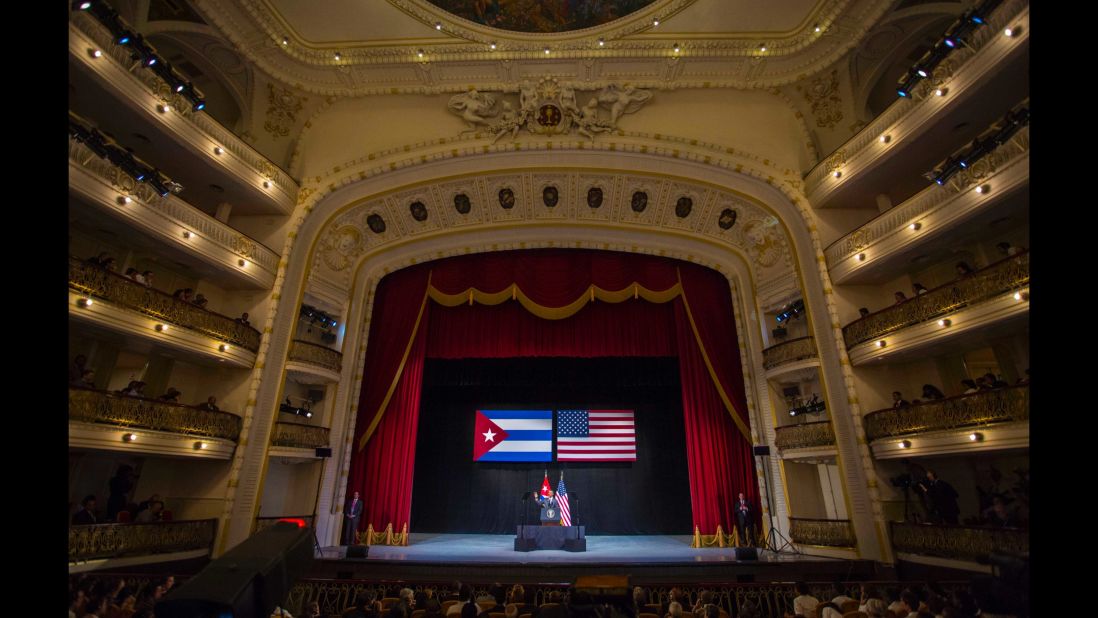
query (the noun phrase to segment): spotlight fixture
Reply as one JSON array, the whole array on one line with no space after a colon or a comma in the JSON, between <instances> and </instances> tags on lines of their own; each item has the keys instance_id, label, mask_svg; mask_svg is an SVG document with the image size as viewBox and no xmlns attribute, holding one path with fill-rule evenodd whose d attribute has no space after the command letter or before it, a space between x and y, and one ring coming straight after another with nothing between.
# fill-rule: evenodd
<instances>
[{"instance_id":1,"label":"spotlight fixture","mask_svg":"<svg viewBox=\"0 0 1098 618\"><path fill-rule=\"evenodd\" d=\"M856 257L858 261L863 261L867 258L866 257L865 253L858 253Z\"/></svg>"},{"instance_id":2,"label":"spotlight fixture","mask_svg":"<svg viewBox=\"0 0 1098 618\"><path fill-rule=\"evenodd\" d=\"M207 448L208 444L202 441L196 441L194 444L194 449L197 450L203 450Z\"/></svg>"},{"instance_id":3,"label":"spotlight fixture","mask_svg":"<svg viewBox=\"0 0 1098 618\"><path fill-rule=\"evenodd\" d=\"M117 43L124 46L131 42L132 38L128 33L124 34L117 39Z\"/></svg>"},{"instance_id":4,"label":"spotlight fixture","mask_svg":"<svg viewBox=\"0 0 1098 618\"><path fill-rule=\"evenodd\" d=\"M912 444L909 440L903 440L898 443L898 444L900 448L905 449L910 448Z\"/></svg>"},{"instance_id":5,"label":"spotlight fixture","mask_svg":"<svg viewBox=\"0 0 1098 618\"><path fill-rule=\"evenodd\" d=\"M122 440L125 442L133 442L137 440L137 435L133 433L127 433L122 435Z\"/></svg>"},{"instance_id":6,"label":"spotlight fixture","mask_svg":"<svg viewBox=\"0 0 1098 618\"><path fill-rule=\"evenodd\" d=\"M916 72L919 76L924 78L928 77L928 74L924 69L920 68L916 70Z\"/></svg>"},{"instance_id":7,"label":"spotlight fixture","mask_svg":"<svg viewBox=\"0 0 1098 618\"><path fill-rule=\"evenodd\" d=\"M884 340L877 340L876 343L876 347L878 348L882 348L886 346L886 341Z\"/></svg>"},{"instance_id":8,"label":"spotlight fixture","mask_svg":"<svg viewBox=\"0 0 1098 618\"><path fill-rule=\"evenodd\" d=\"M187 86L183 83L179 83L175 86L174 91L177 93L181 93L186 87Z\"/></svg>"},{"instance_id":9,"label":"spotlight fixture","mask_svg":"<svg viewBox=\"0 0 1098 618\"><path fill-rule=\"evenodd\" d=\"M196 111L201 111L205 108L206 104L205 101L199 101L194 104L193 109Z\"/></svg>"},{"instance_id":10,"label":"spotlight fixture","mask_svg":"<svg viewBox=\"0 0 1098 618\"><path fill-rule=\"evenodd\" d=\"M220 352L227 352L230 348L230 346L226 344L220 344L218 348Z\"/></svg>"},{"instance_id":11,"label":"spotlight fixture","mask_svg":"<svg viewBox=\"0 0 1098 618\"><path fill-rule=\"evenodd\" d=\"M92 3L89 1L80 1L78 0L77 5L78 9L81 10L86 10L90 8Z\"/></svg>"},{"instance_id":12,"label":"spotlight fixture","mask_svg":"<svg viewBox=\"0 0 1098 618\"><path fill-rule=\"evenodd\" d=\"M951 320L947 318L946 319L942 319L938 320L938 325L941 327L947 327L951 325Z\"/></svg>"},{"instance_id":13,"label":"spotlight fixture","mask_svg":"<svg viewBox=\"0 0 1098 618\"><path fill-rule=\"evenodd\" d=\"M598 44L598 46L602 47L605 45L605 41L603 38L599 38L597 42Z\"/></svg>"},{"instance_id":14,"label":"spotlight fixture","mask_svg":"<svg viewBox=\"0 0 1098 618\"><path fill-rule=\"evenodd\" d=\"M969 440L973 442L983 441L983 434L979 432L973 432L968 435Z\"/></svg>"},{"instance_id":15,"label":"spotlight fixture","mask_svg":"<svg viewBox=\"0 0 1098 618\"><path fill-rule=\"evenodd\" d=\"M79 298L76 304L81 307L86 308L92 306L93 302L91 298Z\"/></svg>"},{"instance_id":16,"label":"spotlight fixture","mask_svg":"<svg viewBox=\"0 0 1098 618\"><path fill-rule=\"evenodd\" d=\"M835 170L832 175L833 175L833 177L837 179L841 177L842 173L840 170Z\"/></svg>"},{"instance_id":17,"label":"spotlight fixture","mask_svg":"<svg viewBox=\"0 0 1098 618\"><path fill-rule=\"evenodd\" d=\"M911 224L910 223L909 228L913 231L918 231L922 226L921 222L915 222Z\"/></svg>"},{"instance_id":18,"label":"spotlight fixture","mask_svg":"<svg viewBox=\"0 0 1098 618\"><path fill-rule=\"evenodd\" d=\"M224 153L224 152L223 148L219 146L215 146L213 150L215 154L220 155Z\"/></svg>"},{"instance_id":19,"label":"spotlight fixture","mask_svg":"<svg viewBox=\"0 0 1098 618\"><path fill-rule=\"evenodd\" d=\"M145 66L150 67L154 66L157 62L157 60L158 60L156 56L151 56L145 60Z\"/></svg>"},{"instance_id":20,"label":"spotlight fixture","mask_svg":"<svg viewBox=\"0 0 1098 618\"><path fill-rule=\"evenodd\" d=\"M162 323L159 323L155 325L154 329L158 332L163 332L169 329L167 325Z\"/></svg>"},{"instance_id":21,"label":"spotlight fixture","mask_svg":"<svg viewBox=\"0 0 1098 618\"><path fill-rule=\"evenodd\" d=\"M805 313L805 307L803 299L798 299L782 309L775 318L776 322L780 325L788 320L799 317Z\"/></svg>"},{"instance_id":22,"label":"spotlight fixture","mask_svg":"<svg viewBox=\"0 0 1098 618\"><path fill-rule=\"evenodd\" d=\"M891 136L887 134L884 134L879 137L879 142L883 144L889 143L891 140Z\"/></svg>"}]
</instances>

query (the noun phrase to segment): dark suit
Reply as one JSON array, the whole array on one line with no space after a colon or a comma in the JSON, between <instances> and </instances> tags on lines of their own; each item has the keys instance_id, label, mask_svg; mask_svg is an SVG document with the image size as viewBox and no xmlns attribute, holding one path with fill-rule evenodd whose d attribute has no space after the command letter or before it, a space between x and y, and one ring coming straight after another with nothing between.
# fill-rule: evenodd
<instances>
[{"instance_id":1,"label":"dark suit","mask_svg":"<svg viewBox=\"0 0 1098 618\"><path fill-rule=\"evenodd\" d=\"M72 525L92 525L98 523L93 513L85 509L82 509L75 513L72 518Z\"/></svg>"},{"instance_id":2,"label":"dark suit","mask_svg":"<svg viewBox=\"0 0 1098 618\"><path fill-rule=\"evenodd\" d=\"M751 538L753 535L753 523L752 508L749 502L747 502L746 498L742 501L737 498L734 507L736 515L736 523L739 533L741 544L751 544Z\"/></svg>"},{"instance_id":3,"label":"dark suit","mask_svg":"<svg viewBox=\"0 0 1098 618\"><path fill-rule=\"evenodd\" d=\"M343 545L350 545L355 543L355 534L358 528L361 517L363 502L360 497L357 501L352 498L348 505L345 515L343 534Z\"/></svg>"},{"instance_id":4,"label":"dark suit","mask_svg":"<svg viewBox=\"0 0 1098 618\"><path fill-rule=\"evenodd\" d=\"M542 525L560 525L560 513L556 496L551 498L538 496L537 500L541 507L540 518ZM552 516L549 515L550 509L552 510Z\"/></svg>"}]
</instances>

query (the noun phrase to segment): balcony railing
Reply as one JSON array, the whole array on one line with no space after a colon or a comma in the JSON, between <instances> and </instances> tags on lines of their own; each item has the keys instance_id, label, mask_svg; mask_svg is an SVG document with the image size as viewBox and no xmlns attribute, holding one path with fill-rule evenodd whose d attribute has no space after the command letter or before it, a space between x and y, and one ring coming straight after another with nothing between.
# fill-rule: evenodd
<instances>
[{"instance_id":1,"label":"balcony railing","mask_svg":"<svg viewBox=\"0 0 1098 618\"><path fill-rule=\"evenodd\" d=\"M790 517L790 538L797 544L849 548L856 547L855 535L850 520L840 520L801 518Z\"/></svg>"},{"instance_id":2,"label":"balcony railing","mask_svg":"<svg viewBox=\"0 0 1098 618\"><path fill-rule=\"evenodd\" d=\"M1029 282L1029 251L1024 251L1014 256L1003 259L969 275L937 287L925 293L871 314L847 325L843 329L845 342L848 349L854 346L908 326L934 319L963 307L985 301L1007 292L1027 286Z\"/></svg>"},{"instance_id":3,"label":"balcony railing","mask_svg":"<svg viewBox=\"0 0 1098 618\"><path fill-rule=\"evenodd\" d=\"M768 370L787 363L818 357L818 355L813 336L807 336L786 341L767 348L763 350L764 368Z\"/></svg>"},{"instance_id":4,"label":"balcony railing","mask_svg":"<svg viewBox=\"0 0 1098 618\"><path fill-rule=\"evenodd\" d=\"M296 361L319 366L339 373L342 367L342 354L325 346L302 340L295 339L291 343L288 360Z\"/></svg>"},{"instance_id":5,"label":"balcony railing","mask_svg":"<svg viewBox=\"0 0 1098 618\"><path fill-rule=\"evenodd\" d=\"M983 561L992 553L1023 555L1029 554L1029 532L1023 529L948 525L915 524L903 522L890 522L892 546L896 552L908 553L970 561Z\"/></svg>"},{"instance_id":6,"label":"balcony railing","mask_svg":"<svg viewBox=\"0 0 1098 618\"><path fill-rule=\"evenodd\" d=\"M75 421L106 424L129 428L140 428L236 441L242 429L242 420L239 416L226 412L202 410L194 407L147 398L127 396L105 391L75 387L69 387L69 419Z\"/></svg>"},{"instance_id":7,"label":"balcony railing","mask_svg":"<svg viewBox=\"0 0 1098 618\"><path fill-rule=\"evenodd\" d=\"M69 161L94 175L123 194L130 195L146 205L161 218L173 221L190 229L201 237L216 243L251 261L257 265L273 273L277 270L279 256L272 250L192 206L182 199L169 195L162 198L148 183L139 183L108 160L100 157L79 141L70 138Z\"/></svg>"},{"instance_id":8,"label":"balcony railing","mask_svg":"<svg viewBox=\"0 0 1098 618\"><path fill-rule=\"evenodd\" d=\"M932 184L920 193L868 222L831 244L825 251L828 266L833 267L844 259L850 258L876 242L890 235L904 232L911 221L932 211L952 200L975 181L1005 168L1029 152L1029 126L1018 131L1009 141L999 146L970 169L965 170L955 176L945 188Z\"/></svg>"},{"instance_id":9,"label":"balcony railing","mask_svg":"<svg viewBox=\"0 0 1098 618\"><path fill-rule=\"evenodd\" d=\"M296 423L279 421L275 423L275 428L272 438L272 445L279 446L302 448L328 447L329 439L329 428L308 425Z\"/></svg>"},{"instance_id":10,"label":"balcony railing","mask_svg":"<svg viewBox=\"0 0 1098 618\"><path fill-rule=\"evenodd\" d=\"M827 446L835 446L835 438L830 421L819 421L779 427L775 428L776 436L775 444L779 450Z\"/></svg>"},{"instance_id":11,"label":"balcony railing","mask_svg":"<svg viewBox=\"0 0 1098 618\"><path fill-rule=\"evenodd\" d=\"M926 432L957 429L999 423L1029 421L1029 389L1028 384L1002 388L925 402L901 408L890 408L867 413L863 420L868 442L879 439Z\"/></svg>"},{"instance_id":12,"label":"balcony railing","mask_svg":"<svg viewBox=\"0 0 1098 618\"><path fill-rule=\"evenodd\" d=\"M279 522L280 520L288 518L304 520L309 527L314 526L314 517L311 515L284 515L286 516L264 517L257 517L254 533L258 533L265 529L270 527Z\"/></svg>"},{"instance_id":13,"label":"balcony railing","mask_svg":"<svg viewBox=\"0 0 1098 618\"><path fill-rule=\"evenodd\" d=\"M288 173L278 167L239 137L204 112L194 111L191 102L176 92L156 74L131 58L131 49L116 42L109 31L92 17L81 11L75 11L72 15L72 22L80 32L93 40L106 57L110 57L124 70L128 71L149 92L171 106L173 116L185 119L187 123L205 134L215 143L234 155L287 194L291 200L296 200L298 187Z\"/></svg>"},{"instance_id":14,"label":"balcony railing","mask_svg":"<svg viewBox=\"0 0 1098 618\"><path fill-rule=\"evenodd\" d=\"M260 337L259 331L223 315L206 310L162 292L145 286L112 272L70 257L69 264L69 287L76 292L105 300L163 321L199 332L254 352L258 352Z\"/></svg>"},{"instance_id":15,"label":"balcony railing","mask_svg":"<svg viewBox=\"0 0 1098 618\"><path fill-rule=\"evenodd\" d=\"M114 557L147 555L212 548L217 529L217 519L143 523L79 525L69 527L69 561Z\"/></svg>"}]
</instances>

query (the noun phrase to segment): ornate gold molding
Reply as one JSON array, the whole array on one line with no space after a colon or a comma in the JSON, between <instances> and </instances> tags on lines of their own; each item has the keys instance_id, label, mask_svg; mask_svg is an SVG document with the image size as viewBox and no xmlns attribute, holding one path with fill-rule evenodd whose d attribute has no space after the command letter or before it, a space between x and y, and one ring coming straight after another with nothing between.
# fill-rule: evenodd
<instances>
[{"instance_id":1,"label":"ornate gold molding","mask_svg":"<svg viewBox=\"0 0 1098 618\"><path fill-rule=\"evenodd\" d=\"M1029 555L1029 531L1022 529L996 528L967 526L916 524L890 521L890 528L893 548L897 552L909 553L970 561L983 561L992 553L1003 553L1017 555Z\"/></svg>"},{"instance_id":2,"label":"ornate gold molding","mask_svg":"<svg viewBox=\"0 0 1098 618\"><path fill-rule=\"evenodd\" d=\"M242 427L242 420L239 416L226 412L201 410L194 407L139 397L125 396L106 391L69 387L69 419L75 421L108 424L127 428L132 427L237 441Z\"/></svg>"},{"instance_id":3,"label":"ornate gold molding","mask_svg":"<svg viewBox=\"0 0 1098 618\"><path fill-rule=\"evenodd\" d=\"M310 448L327 447L329 443L329 428L282 421L277 421L271 439L271 445L298 448Z\"/></svg>"},{"instance_id":4,"label":"ornate gold molding","mask_svg":"<svg viewBox=\"0 0 1098 618\"><path fill-rule=\"evenodd\" d=\"M1007 292L1027 286L1029 282L1029 252L1027 251L994 263L969 275L938 287L900 303L870 314L843 327L843 336L848 349L900 329L933 319L966 306L988 300Z\"/></svg>"},{"instance_id":5,"label":"ornate gold molding","mask_svg":"<svg viewBox=\"0 0 1098 618\"><path fill-rule=\"evenodd\" d=\"M102 299L160 320L205 334L228 343L240 346L252 352L257 352L259 348L260 334L256 329L239 323L229 317L206 310L157 290L143 285L117 274L70 257L69 262L69 288L79 293Z\"/></svg>"},{"instance_id":6,"label":"ornate gold molding","mask_svg":"<svg viewBox=\"0 0 1098 618\"><path fill-rule=\"evenodd\" d=\"M297 339L291 341L288 360L319 366L339 373L342 368L342 356L340 352L319 344Z\"/></svg>"},{"instance_id":7,"label":"ornate gold molding","mask_svg":"<svg viewBox=\"0 0 1098 618\"><path fill-rule=\"evenodd\" d=\"M784 450L835 445L835 437L830 421L820 421L777 427L775 429L775 445L780 450Z\"/></svg>"},{"instance_id":8,"label":"ornate gold molding","mask_svg":"<svg viewBox=\"0 0 1098 618\"><path fill-rule=\"evenodd\" d=\"M790 517L790 538L796 543L804 545L813 545L831 547L852 548L856 547L854 531L850 520L837 520L802 518Z\"/></svg>"},{"instance_id":9,"label":"ornate gold molding","mask_svg":"<svg viewBox=\"0 0 1098 618\"><path fill-rule=\"evenodd\" d=\"M1023 385L990 390L933 401L928 401L902 408L890 408L867 413L863 420L867 438L871 442L880 439L920 433L975 427L997 423L1016 422L1029 422L1029 385Z\"/></svg>"},{"instance_id":10,"label":"ornate gold molding","mask_svg":"<svg viewBox=\"0 0 1098 618\"><path fill-rule=\"evenodd\" d=\"M217 527L217 519L146 523L76 525L69 528L69 561L112 557L145 555L201 549L212 549Z\"/></svg>"},{"instance_id":11,"label":"ornate gold molding","mask_svg":"<svg viewBox=\"0 0 1098 618\"><path fill-rule=\"evenodd\" d=\"M768 370L784 364L801 360L816 358L818 354L813 337L807 336L782 342L763 350L763 367Z\"/></svg>"}]
</instances>

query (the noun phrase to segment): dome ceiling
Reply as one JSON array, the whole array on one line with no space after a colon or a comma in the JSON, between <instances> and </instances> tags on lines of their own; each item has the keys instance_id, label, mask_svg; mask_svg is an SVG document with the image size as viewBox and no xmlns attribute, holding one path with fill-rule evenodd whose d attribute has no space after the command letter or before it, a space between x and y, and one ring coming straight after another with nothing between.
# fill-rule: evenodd
<instances>
[{"instance_id":1,"label":"dome ceiling","mask_svg":"<svg viewBox=\"0 0 1098 618\"><path fill-rule=\"evenodd\" d=\"M598 26L625 16L652 4L655 0L427 0L432 4L459 17L484 25L505 30L534 33L549 33L570 31Z\"/></svg>"}]
</instances>

